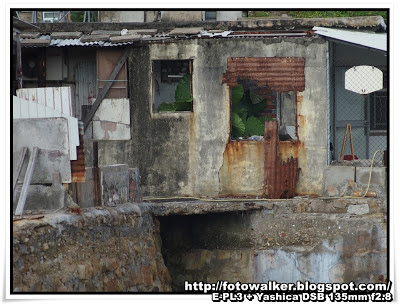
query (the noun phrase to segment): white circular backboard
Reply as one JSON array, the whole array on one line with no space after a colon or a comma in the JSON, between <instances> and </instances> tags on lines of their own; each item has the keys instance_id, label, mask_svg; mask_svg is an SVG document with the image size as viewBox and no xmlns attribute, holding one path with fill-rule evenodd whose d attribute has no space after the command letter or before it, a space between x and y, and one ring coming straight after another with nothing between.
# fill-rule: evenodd
<instances>
[{"instance_id":1,"label":"white circular backboard","mask_svg":"<svg viewBox=\"0 0 400 305\"><path fill-rule=\"evenodd\" d=\"M345 73L345 89L361 94L368 94L383 88L383 72L379 69L375 67L371 66L361 65L363 66L355 66L349 69Z\"/></svg>"}]
</instances>

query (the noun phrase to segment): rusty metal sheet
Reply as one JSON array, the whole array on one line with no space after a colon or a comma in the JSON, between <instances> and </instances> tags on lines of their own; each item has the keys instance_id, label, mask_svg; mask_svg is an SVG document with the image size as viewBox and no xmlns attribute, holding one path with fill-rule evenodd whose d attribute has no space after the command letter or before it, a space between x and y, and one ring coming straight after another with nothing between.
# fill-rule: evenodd
<instances>
[{"instance_id":1,"label":"rusty metal sheet","mask_svg":"<svg viewBox=\"0 0 400 305\"><path fill-rule=\"evenodd\" d=\"M227 69L223 76L222 82L232 86L238 85L238 81L241 79L251 79L257 82L258 86L268 86L271 90L280 92L295 91L304 91L305 87L305 77L304 73L305 59L297 57L236 57L227 59Z\"/></svg>"},{"instance_id":2,"label":"rusty metal sheet","mask_svg":"<svg viewBox=\"0 0 400 305\"><path fill-rule=\"evenodd\" d=\"M282 161L279 151L279 147L278 128L277 121L270 121L266 123L264 141L264 154L265 152L264 161L264 192L265 194L268 187L268 198L272 199L289 198L293 198L295 195L295 189L298 176L298 159L291 157L284 161Z\"/></svg>"},{"instance_id":3,"label":"rusty metal sheet","mask_svg":"<svg viewBox=\"0 0 400 305\"><path fill-rule=\"evenodd\" d=\"M124 50L97 50L97 81L99 93L105 85L114 68L120 60ZM128 92L127 88L128 84L127 77L127 64L125 63L116 77L114 81L105 98L128 98Z\"/></svg>"},{"instance_id":4,"label":"rusty metal sheet","mask_svg":"<svg viewBox=\"0 0 400 305\"><path fill-rule=\"evenodd\" d=\"M72 160L71 163L71 176L72 182L81 182L79 183L85 182L86 178L85 161L84 147L84 143L83 126L79 126L79 141L80 145L77 148L77 160Z\"/></svg>"}]
</instances>

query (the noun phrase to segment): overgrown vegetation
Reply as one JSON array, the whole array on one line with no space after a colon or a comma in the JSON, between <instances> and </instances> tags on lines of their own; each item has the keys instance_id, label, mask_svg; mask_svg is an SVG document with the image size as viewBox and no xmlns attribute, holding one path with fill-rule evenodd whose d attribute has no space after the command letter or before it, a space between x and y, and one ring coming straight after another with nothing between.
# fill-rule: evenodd
<instances>
[{"instance_id":1,"label":"overgrown vegetation","mask_svg":"<svg viewBox=\"0 0 400 305\"><path fill-rule=\"evenodd\" d=\"M84 11L71 11L70 14L72 23L73 22L83 22L85 18L84 15ZM91 11L90 18L90 22L97 22L98 20L98 12L96 11ZM89 19L88 13L86 16L86 20L84 21L88 22L88 17Z\"/></svg>"},{"instance_id":2,"label":"overgrown vegetation","mask_svg":"<svg viewBox=\"0 0 400 305\"><path fill-rule=\"evenodd\" d=\"M269 17L272 15L269 12L265 11L249 11L248 16L248 17L252 18L251 17L255 18L260 17Z\"/></svg>"},{"instance_id":3,"label":"overgrown vegetation","mask_svg":"<svg viewBox=\"0 0 400 305\"><path fill-rule=\"evenodd\" d=\"M264 135L264 131L265 121L273 119L266 116L259 116L260 113L264 108L266 104L266 98L256 94L250 90L244 90L243 85L239 85L232 88L232 134L233 138L256 136Z\"/></svg>"},{"instance_id":4,"label":"overgrown vegetation","mask_svg":"<svg viewBox=\"0 0 400 305\"><path fill-rule=\"evenodd\" d=\"M322 18L345 17L349 17L370 16L382 16L386 21L387 19L387 12L385 11L369 11L353 10L351 11L289 11L288 14L290 17L297 18Z\"/></svg>"},{"instance_id":5,"label":"overgrown vegetation","mask_svg":"<svg viewBox=\"0 0 400 305\"><path fill-rule=\"evenodd\" d=\"M387 23L387 11L380 11L352 10L348 11L342 10L338 11L330 10L324 11L308 10L310 11L304 10L297 10L295 11L288 11L287 14L289 17L296 18L325 18L344 17L348 17L371 16L382 16ZM268 11L249 11L249 17L271 17L271 13Z\"/></svg>"},{"instance_id":6,"label":"overgrown vegetation","mask_svg":"<svg viewBox=\"0 0 400 305\"><path fill-rule=\"evenodd\" d=\"M191 94L190 81L190 74L185 74L179 81L175 90L175 101L171 103L165 102L161 103L158 107L158 112L184 111L191 111L193 98Z\"/></svg>"}]
</instances>

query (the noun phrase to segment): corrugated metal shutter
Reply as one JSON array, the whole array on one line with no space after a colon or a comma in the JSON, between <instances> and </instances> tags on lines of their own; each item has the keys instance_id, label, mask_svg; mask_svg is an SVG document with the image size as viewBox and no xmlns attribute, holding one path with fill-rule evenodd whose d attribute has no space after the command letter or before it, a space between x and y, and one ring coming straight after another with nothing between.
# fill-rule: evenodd
<instances>
[{"instance_id":1,"label":"corrugated metal shutter","mask_svg":"<svg viewBox=\"0 0 400 305\"><path fill-rule=\"evenodd\" d=\"M98 93L96 75L96 62L83 62L76 65L75 71L75 77L76 87L75 91L76 97L76 117L83 120L82 113L82 106L92 105L94 102Z\"/></svg>"},{"instance_id":2,"label":"corrugated metal shutter","mask_svg":"<svg viewBox=\"0 0 400 305\"><path fill-rule=\"evenodd\" d=\"M238 80L243 79L250 79L256 81L258 86L268 86L270 90L279 92L298 91L304 91L305 87L305 76L304 74L305 58L290 57L236 57L236 58L227 58L227 69L223 76L222 81L230 86L234 86L238 85Z\"/></svg>"}]
</instances>

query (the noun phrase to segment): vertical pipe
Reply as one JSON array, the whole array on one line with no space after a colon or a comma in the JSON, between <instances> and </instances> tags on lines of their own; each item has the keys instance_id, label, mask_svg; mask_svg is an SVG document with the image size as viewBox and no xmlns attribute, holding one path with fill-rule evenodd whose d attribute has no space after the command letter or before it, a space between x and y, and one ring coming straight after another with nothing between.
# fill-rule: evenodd
<instances>
[{"instance_id":1,"label":"vertical pipe","mask_svg":"<svg viewBox=\"0 0 400 305\"><path fill-rule=\"evenodd\" d=\"M288 188L289 190L288 197L293 197L293 193L292 189L293 185L292 185L293 167L293 157L291 157L288 161L289 168L288 173Z\"/></svg>"},{"instance_id":2,"label":"vertical pipe","mask_svg":"<svg viewBox=\"0 0 400 305\"><path fill-rule=\"evenodd\" d=\"M327 81L326 86L327 90L326 94L327 108L326 106L327 111L326 115L327 123L327 144L326 142L327 148L327 165L329 165L331 161L330 146L330 130L331 126L330 121L330 104L331 106L330 99L330 58L329 54L330 46L331 43L328 40L326 43L327 48L326 55L326 64L327 68L326 69L326 75Z\"/></svg>"},{"instance_id":3,"label":"vertical pipe","mask_svg":"<svg viewBox=\"0 0 400 305\"><path fill-rule=\"evenodd\" d=\"M22 88L23 84L22 77L22 54L20 37L20 33L18 30L16 33L16 44L17 62L17 72L16 70L17 85L18 89Z\"/></svg>"}]
</instances>

